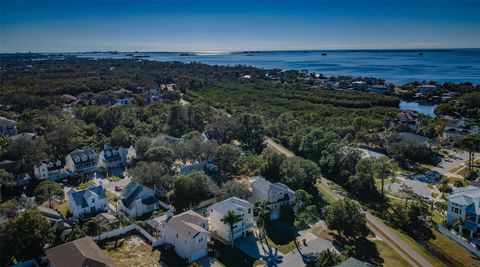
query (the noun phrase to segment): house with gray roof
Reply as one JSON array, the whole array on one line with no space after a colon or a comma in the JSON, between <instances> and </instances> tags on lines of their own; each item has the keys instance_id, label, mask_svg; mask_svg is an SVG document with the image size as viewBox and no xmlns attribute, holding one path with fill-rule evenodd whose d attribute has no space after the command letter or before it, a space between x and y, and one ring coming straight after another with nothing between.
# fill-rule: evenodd
<instances>
[{"instance_id":1,"label":"house with gray roof","mask_svg":"<svg viewBox=\"0 0 480 267\"><path fill-rule=\"evenodd\" d=\"M93 186L83 190L79 190L71 189L67 194L69 202L70 212L76 217L84 218L89 216L94 215L100 212L106 212L109 207L109 201L107 197L104 189L102 185Z\"/></svg>"},{"instance_id":2,"label":"house with gray roof","mask_svg":"<svg viewBox=\"0 0 480 267\"><path fill-rule=\"evenodd\" d=\"M80 173L87 174L95 172L97 169L97 155L94 149L86 149L84 150L80 149L76 149L67 155L65 159L65 166L68 171L76 173Z\"/></svg>"},{"instance_id":3,"label":"house with gray roof","mask_svg":"<svg viewBox=\"0 0 480 267\"><path fill-rule=\"evenodd\" d=\"M467 186L469 187L459 188L455 189L450 196L447 197L448 202L446 224L452 226L460 219L466 223L458 228L461 231L468 234L470 237L474 237L480 233L480 188L473 186Z\"/></svg>"},{"instance_id":4,"label":"house with gray roof","mask_svg":"<svg viewBox=\"0 0 480 267\"><path fill-rule=\"evenodd\" d=\"M122 192L121 196L121 200L119 203L119 210L123 212L128 216L133 217L137 217L141 216L146 213L151 212L159 208L159 203L155 196L154 190L150 188L140 184L136 182L130 182L125 188Z\"/></svg>"},{"instance_id":5,"label":"house with gray roof","mask_svg":"<svg viewBox=\"0 0 480 267\"><path fill-rule=\"evenodd\" d=\"M341 263L335 266L336 267L372 267L374 266L366 262L361 261L353 257L349 257L348 259Z\"/></svg>"},{"instance_id":6,"label":"house with gray roof","mask_svg":"<svg viewBox=\"0 0 480 267\"><path fill-rule=\"evenodd\" d=\"M136 157L135 149L132 146L128 149L121 147L113 147L106 144L101 152L100 151L97 167L108 171L118 169L123 169L132 159Z\"/></svg>"},{"instance_id":7,"label":"house with gray roof","mask_svg":"<svg viewBox=\"0 0 480 267\"><path fill-rule=\"evenodd\" d=\"M146 222L149 226L155 228L155 236L159 238L163 243L171 245L176 253L177 254L188 262L191 262L207 255L208 249L209 234L208 229L209 224L208 219L193 211L190 210L185 212L172 216L171 212L167 212L167 214L157 218L150 220Z\"/></svg>"},{"instance_id":8,"label":"house with gray roof","mask_svg":"<svg viewBox=\"0 0 480 267\"><path fill-rule=\"evenodd\" d=\"M10 136L15 135L17 134L16 121L9 119L8 119L4 117L0 117L0 136Z\"/></svg>"},{"instance_id":9,"label":"house with gray roof","mask_svg":"<svg viewBox=\"0 0 480 267\"><path fill-rule=\"evenodd\" d=\"M271 210L270 215L270 220L275 220L280 218L280 213L282 208L293 207L295 203L295 192L283 183L272 183L261 177L253 177L250 181L252 192L254 202L267 201Z\"/></svg>"},{"instance_id":10,"label":"house with gray roof","mask_svg":"<svg viewBox=\"0 0 480 267\"><path fill-rule=\"evenodd\" d=\"M49 262L49 267L62 267L66 266L73 267L113 267L117 266L112 260L108 258L93 240L91 237L85 237L48 249L45 252Z\"/></svg>"}]
</instances>

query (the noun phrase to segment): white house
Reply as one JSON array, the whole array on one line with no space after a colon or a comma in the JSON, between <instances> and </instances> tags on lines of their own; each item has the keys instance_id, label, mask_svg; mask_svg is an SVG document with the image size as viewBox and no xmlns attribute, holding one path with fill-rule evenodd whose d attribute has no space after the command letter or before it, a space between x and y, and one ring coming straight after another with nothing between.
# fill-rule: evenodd
<instances>
[{"instance_id":1,"label":"white house","mask_svg":"<svg viewBox=\"0 0 480 267\"><path fill-rule=\"evenodd\" d=\"M473 186L467 186L469 187L459 188L455 189L451 195L447 197L448 201L446 224L451 226L455 224L459 218L463 219L466 223L462 226L463 232L468 231L469 236L472 237L480 232L480 188Z\"/></svg>"},{"instance_id":2,"label":"white house","mask_svg":"<svg viewBox=\"0 0 480 267\"><path fill-rule=\"evenodd\" d=\"M130 160L129 159L129 155L131 159L133 156L128 153L134 153L134 150L131 146L128 150L122 147L113 147L105 144L103 150L100 152L98 160L97 167L108 171L112 169L124 168Z\"/></svg>"},{"instance_id":3,"label":"white house","mask_svg":"<svg viewBox=\"0 0 480 267\"><path fill-rule=\"evenodd\" d=\"M34 168L34 174L36 179L43 180L47 179L52 180L58 180L70 176L71 173L70 173L66 170L62 161L58 160L54 162L41 162L35 165Z\"/></svg>"},{"instance_id":4,"label":"white house","mask_svg":"<svg viewBox=\"0 0 480 267\"><path fill-rule=\"evenodd\" d=\"M67 194L68 195L69 205L71 213L76 217L88 217L89 215L93 215L100 212L106 212L109 207L109 201L107 197L104 189L101 184L97 186L93 186L89 188L82 190L76 191L75 189L71 189Z\"/></svg>"},{"instance_id":5,"label":"white house","mask_svg":"<svg viewBox=\"0 0 480 267\"><path fill-rule=\"evenodd\" d=\"M8 119L4 117L0 117L0 136L10 136L15 135L17 134L16 121Z\"/></svg>"},{"instance_id":6,"label":"white house","mask_svg":"<svg viewBox=\"0 0 480 267\"><path fill-rule=\"evenodd\" d=\"M96 153L94 149L80 150L82 149L76 149L70 153L66 156L65 161L66 167L68 171L78 173L92 173L96 171L97 161L97 157Z\"/></svg>"},{"instance_id":7,"label":"white house","mask_svg":"<svg viewBox=\"0 0 480 267\"><path fill-rule=\"evenodd\" d=\"M141 216L146 213L153 211L159 207L159 203L155 196L155 191L145 186L135 182L130 182L127 186L122 192L121 200L119 203L119 210L131 217L137 217Z\"/></svg>"},{"instance_id":8,"label":"white house","mask_svg":"<svg viewBox=\"0 0 480 267\"><path fill-rule=\"evenodd\" d=\"M352 83L352 89L357 90L366 90L368 88L368 84L366 82L362 81L355 81L353 82Z\"/></svg>"},{"instance_id":9,"label":"white house","mask_svg":"<svg viewBox=\"0 0 480 267\"><path fill-rule=\"evenodd\" d=\"M421 85L417 87L417 89L420 93L431 92L438 90L436 89L438 88L434 85Z\"/></svg>"},{"instance_id":10,"label":"white house","mask_svg":"<svg viewBox=\"0 0 480 267\"><path fill-rule=\"evenodd\" d=\"M281 183L272 183L268 181L261 177L252 177L254 178L250 181L252 189L253 198L255 202L264 201L268 201L270 210L271 208L270 216L270 220L275 220L280 218L280 212L283 207L293 207L295 203L295 195L294 191L287 186Z\"/></svg>"},{"instance_id":11,"label":"white house","mask_svg":"<svg viewBox=\"0 0 480 267\"><path fill-rule=\"evenodd\" d=\"M178 255L189 262L191 262L207 255L208 251L208 242L209 238L208 225L208 219L193 211L189 210L172 217L171 212L167 212L167 214L157 218L147 221L145 223L154 228L155 234L163 243L170 244Z\"/></svg>"},{"instance_id":12,"label":"white house","mask_svg":"<svg viewBox=\"0 0 480 267\"><path fill-rule=\"evenodd\" d=\"M211 234L228 243L231 241L231 230L230 225L224 223L222 220L229 211L233 211L237 214L241 215L241 220L236 223L233 227L233 240L241 236L245 237L249 233L254 231L254 220L253 213L254 205L247 201L236 197L233 197L214 204L208 208L210 228Z\"/></svg>"}]
</instances>

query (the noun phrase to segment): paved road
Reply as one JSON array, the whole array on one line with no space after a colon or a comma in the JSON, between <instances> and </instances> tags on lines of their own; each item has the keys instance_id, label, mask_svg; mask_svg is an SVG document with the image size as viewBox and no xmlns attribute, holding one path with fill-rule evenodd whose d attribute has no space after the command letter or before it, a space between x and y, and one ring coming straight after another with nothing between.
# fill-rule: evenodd
<instances>
[{"instance_id":1,"label":"paved road","mask_svg":"<svg viewBox=\"0 0 480 267\"><path fill-rule=\"evenodd\" d=\"M393 249L412 266L427 267L433 267L433 265L421 255L418 253L402 240L393 232L378 218L374 216L368 212L365 212L368 225L372 231ZM279 144L274 142L272 139L268 138L267 140L267 144L273 147L288 157L290 157L295 154ZM322 183L320 183L320 187L326 192L330 195L330 197L336 200L343 198L342 196L332 191L326 184L326 179L322 178Z\"/></svg>"},{"instance_id":2,"label":"paved road","mask_svg":"<svg viewBox=\"0 0 480 267\"><path fill-rule=\"evenodd\" d=\"M388 245L393 249L412 266L429 267L433 267L433 265L427 260L413 249L406 243L401 239L386 225L378 218L373 215L367 211L365 213L368 225L372 231ZM326 179L322 179L320 186L330 197L336 200L343 198L343 197L332 191L326 184Z\"/></svg>"}]
</instances>

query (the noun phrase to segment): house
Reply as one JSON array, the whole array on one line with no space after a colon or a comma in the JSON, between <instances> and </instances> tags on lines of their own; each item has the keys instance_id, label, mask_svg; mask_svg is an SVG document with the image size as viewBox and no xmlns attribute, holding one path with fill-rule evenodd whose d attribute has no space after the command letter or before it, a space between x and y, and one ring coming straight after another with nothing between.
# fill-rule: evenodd
<instances>
[{"instance_id":1,"label":"house","mask_svg":"<svg viewBox=\"0 0 480 267\"><path fill-rule=\"evenodd\" d=\"M117 99L115 105L121 105L121 106L133 104L135 103L135 99L132 97L127 97L123 98Z\"/></svg>"},{"instance_id":2,"label":"house","mask_svg":"<svg viewBox=\"0 0 480 267\"><path fill-rule=\"evenodd\" d=\"M428 138L427 137L412 133L408 132L400 132L399 131L398 136L405 140L409 141L414 142L421 145L429 145L431 140Z\"/></svg>"},{"instance_id":3,"label":"house","mask_svg":"<svg viewBox=\"0 0 480 267\"><path fill-rule=\"evenodd\" d=\"M385 94L389 94L391 93L391 89L385 85L374 85L370 88L370 92L375 93Z\"/></svg>"},{"instance_id":4,"label":"house","mask_svg":"<svg viewBox=\"0 0 480 267\"><path fill-rule=\"evenodd\" d=\"M362 81L355 81L350 85L352 85L352 89L357 90L366 90L368 88L368 84L366 82Z\"/></svg>"},{"instance_id":5,"label":"house","mask_svg":"<svg viewBox=\"0 0 480 267\"><path fill-rule=\"evenodd\" d=\"M236 197L233 197L211 205L208 209L210 229L211 233L227 243L231 241L231 230L230 225L223 223L222 219L227 215L229 211L233 211L237 214L241 215L241 219L237 223L233 225L233 239L243 236L244 238L249 233L254 231L254 220L253 213L254 205L247 201Z\"/></svg>"},{"instance_id":6,"label":"house","mask_svg":"<svg viewBox=\"0 0 480 267\"><path fill-rule=\"evenodd\" d=\"M442 134L442 138L448 139L453 138L459 136L463 136L471 134L478 135L478 127L476 126L472 127L464 120L460 120L458 121L451 121L446 125Z\"/></svg>"},{"instance_id":7,"label":"house","mask_svg":"<svg viewBox=\"0 0 480 267\"><path fill-rule=\"evenodd\" d=\"M161 99L161 93L159 89L149 89L145 91L146 101L147 103L151 103L162 100Z\"/></svg>"},{"instance_id":8,"label":"house","mask_svg":"<svg viewBox=\"0 0 480 267\"><path fill-rule=\"evenodd\" d=\"M348 259L337 265L334 267L372 267L374 266L366 262L361 261L353 257L349 257Z\"/></svg>"},{"instance_id":9,"label":"house","mask_svg":"<svg viewBox=\"0 0 480 267\"><path fill-rule=\"evenodd\" d=\"M459 218L463 219L466 222L463 226L465 230L469 231L470 238L474 235L479 233L480 225L480 188L473 186L467 186L469 187L459 188L455 189L449 197L447 197L448 202L446 223L451 226L455 224Z\"/></svg>"},{"instance_id":10,"label":"house","mask_svg":"<svg viewBox=\"0 0 480 267\"><path fill-rule=\"evenodd\" d=\"M189 262L191 262L207 255L208 251L209 232L208 231L208 219L193 211L190 210L174 216L169 212L165 215L145 222L149 227L153 227L155 232L154 236L158 237L163 243L171 245L176 253L182 258Z\"/></svg>"},{"instance_id":11,"label":"house","mask_svg":"<svg viewBox=\"0 0 480 267\"><path fill-rule=\"evenodd\" d=\"M437 86L433 85L421 85L417 87L418 92L422 93L429 92L433 92L437 90Z\"/></svg>"},{"instance_id":12,"label":"house","mask_svg":"<svg viewBox=\"0 0 480 267\"><path fill-rule=\"evenodd\" d=\"M95 216L95 220L101 225L109 226L113 229L115 229L119 227L120 226L119 221L116 217L110 214L106 213L100 213Z\"/></svg>"},{"instance_id":13,"label":"house","mask_svg":"<svg viewBox=\"0 0 480 267\"><path fill-rule=\"evenodd\" d=\"M47 179L52 180L57 180L65 178L71 176L72 173L69 172L65 169L63 161L58 160L54 162L41 162L35 165L34 166L34 174L36 179L43 180Z\"/></svg>"},{"instance_id":14,"label":"house","mask_svg":"<svg viewBox=\"0 0 480 267\"><path fill-rule=\"evenodd\" d=\"M71 189L67 194L69 202L70 212L76 217L87 217L96 214L100 212L106 212L109 207L109 201L107 197L104 189L102 185L98 185L82 190L76 191L75 189Z\"/></svg>"},{"instance_id":15,"label":"house","mask_svg":"<svg viewBox=\"0 0 480 267\"><path fill-rule=\"evenodd\" d=\"M10 136L15 135L17 134L16 121L9 119L8 119L4 117L0 117L0 136Z\"/></svg>"},{"instance_id":16,"label":"house","mask_svg":"<svg viewBox=\"0 0 480 267\"><path fill-rule=\"evenodd\" d=\"M73 267L114 267L116 266L103 252L93 240L91 237L87 236L52 248L47 249L45 253L49 261L49 267L66 267L64 266Z\"/></svg>"},{"instance_id":17,"label":"house","mask_svg":"<svg viewBox=\"0 0 480 267\"><path fill-rule=\"evenodd\" d=\"M67 170L71 172L78 173L82 173L86 174L95 172L97 167L97 157L96 153L94 149L85 149L87 150L76 149L67 155L65 159L65 165Z\"/></svg>"},{"instance_id":18,"label":"house","mask_svg":"<svg viewBox=\"0 0 480 267\"><path fill-rule=\"evenodd\" d=\"M420 125L419 114L417 111L411 110L405 110L401 112L400 112L392 122L390 126L393 128L408 129L414 131L416 131Z\"/></svg>"},{"instance_id":19,"label":"house","mask_svg":"<svg viewBox=\"0 0 480 267\"><path fill-rule=\"evenodd\" d=\"M159 203L155 196L155 191L145 186L135 182L130 182L122 192L121 200L119 203L119 210L131 217L137 217L141 216L146 213L153 211L159 207Z\"/></svg>"},{"instance_id":20,"label":"house","mask_svg":"<svg viewBox=\"0 0 480 267\"><path fill-rule=\"evenodd\" d=\"M56 211L52 209L40 206L38 206L37 209L49 222L54 223L62 219L62 216Z\"/></svg>"},{"instance_id":21,"label":"house","mask_svg":"<svg viewBox=\"0 0 480 267\"><path fill-rule=\"evenodd\" d=\"M338 81L333 84L333 89L347 89L348 87L348 83L346 81L342 80L340 81Z\"/></svg>"},{"instance_id":22,"label":"house","mask_svg":"<svg viewBox=\"0 0 480 267\"><path fill-rule=\"evenodd\" d=\"M163 133L156 136L151 139L152 143L156 143L158 142L168 144L173 144L182 141L182 138L180 138L172 136L165 134L164 135Z\"/></svg>"},{"instance_id":23,"label":"house","mask_svg":"<svg viewBox=\"0 0 480 267\"><path fill-rule=\"evenodd\" d=\"M57 236L63 236L67 235L71 233L71 227L69 224L65 222L62 216L56 211L52 209L40 206L37 207L37 208L43 216L45 218L46 218L53 227L54 231Z\"/></svg>"},{"instance_id":24,"label":"house","mask_svg":"<svg viewBox=\"0 0 480 267\"><path fill-rule=\"evenodd\" d=\"M285 207L293 207L295 203L295 195L294 191L287 186L281 183L272 183L268 181L261 177L253 177L250 182L251 183L253 198L255 202L266 201L270 204L267 206L271 209L270 216L270 220L275 220L280 218L281 209Z\"/></svg>"},{"instance_id":25,"label":"house","mask_svg":"<svg viewBox=\"0 0 480 267\"><path fill-rule=\"evenodd\" d=\"M64 101L66 103L72 103L78 100L78 98L72 95L68 94L65 94L61 96L62 101Z\"/></svg>"},{"instance_id":26,"label":"house","mask_svg":"<svg viewBox=\"0 0 480 267\"><path fill-rule=\"evenodd\" d=\"M21 173L17 175L15 175L15 183L20 186L27 185L30 183L31 179L30 175L27 173Z\"/></svg>"},{"instance_id":27,"label":"house","mask_svg":"<svg viewBox=\"0 0 480 267\"><path fill-rule=\"evenodd\" d=\"M106 144L102 150L99 155L97 167L108 171L108 170L121 168L122 170L126 166L129 161L128 158L129 150L122 147L113 147Z\"/></svg>"},{"instance_id":28,"label":"house","mask_svg":"<svg viewBox=\"0 0 480 267\"><path fill-rule=\"evenodd\" d=\"M133 95L132 91L122 88L114 91L113 92L117 97L124 98L131 97Z\"/></svg>"},{"instance_id":29,"label":"house","mask_svg":"<svg viewBox=\"0 0 480 267\"><path fill-rule=\"evenodd\" d=\"M467 187L454 189L451 195L447 197L448 202L446 224L453 227L460 218L465 221L464 225L461 227L463 232L468 232L468 234L471 238L480 233L480 188L473 186L469 186Z\"/></svg>"},{"instance_id":30,"label":"house","mask_svg":"<svg viewBox=\"0 0 480 267\"><path fill-rule=\"evenodd\" d=\"M21 133L10 136L10 137L12 140L13 141L31 141L37 138L37 135L34 133Z\"/></svg>"}]
</instances>

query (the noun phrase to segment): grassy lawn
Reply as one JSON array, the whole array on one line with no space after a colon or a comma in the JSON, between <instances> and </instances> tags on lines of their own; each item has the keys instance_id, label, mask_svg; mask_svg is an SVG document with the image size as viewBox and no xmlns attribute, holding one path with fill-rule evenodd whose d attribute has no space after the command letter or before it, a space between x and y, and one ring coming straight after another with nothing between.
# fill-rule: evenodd
<instances>
[{"instance_id":1,"label":"grassy lawn","mask_svg":"<svg viewBox=\"0 0 480 267\"><path fill-rule=\"evenodd\" d=\"M401 257L390 247L382 241L378 240L374 240L375 245L376 245L381 257L382 257L384 261L383 264L385 267L406 267L411 266Z\"/></svg>"},{"instance_id":2,"label":"grassy lawn","mask_svg":"<svg viewBox=\"0 0 480 267\"><path fill-rule=\"evenodd\" d=\"M296 248L294 242L296 234L292 226L286 224L279 221L272 221L266 224L266 229L267 239L270 246L274 249L278 249L281 253L286 254Z\"/></svg>"},{"instance_id":3,"label":"grassy lawn","mask_svg":"<svg viewBox=\"0 0 480 267\"><path fill-rule=\"evenodd\" d=\"M119 197L112 193L106 190L105 192L110 204L113 204L111 205L115 206L115 199L119 199Z\"/></svg>"},{"instance_id":4,"label":"grassy lawn","mask_svg":"<svg viewBox=\"0 0 480 267\"><path fill-rule=\"evenodd\" d=\"M94 182L91 180L87 180L89 181L80 184L76 186L75 185L75 189L80 190L86 189L94 185Z\"/></svg>"},{"instance_id":5,"label":"grassy lawn","mask_svg":"<svg viewBox=\"0 0 480 267\"><path fill-rule=\"evenodd\" d=\"M433 257L426 249L419 244L413 239L412 238L396 229L389 227L397 236L405 242L413 249L422 256L429 261L432 265L437 266L446 266L445 264L441 262L438 258Z\"/></svg>"},{"instance_id":6,"label":"grassy lawn","mask_svg":"<svg viewBox=\"0 0 480 267\"><path fill-rule=\"evenodd\" d=\"M152 250L152 247L145 243L140 237L136 236L130 236L123 239L118 240L118 246L111 248L103 249L104 253L114 262L116 263L118 267L143 266L150 266L154 267L156 266L161 267L160 258L161 254L159 250Z\"/></svg>"},{"instance_id":7,"label":"grassy lawn","mask_svg":"<svg viewBox=\"0 0 480 267\"><path fill-rule=\"evenodd\" d=\"M436 211L435 210L432 214L432 220L437 224L442 224L445 218L442 214Z\"/></svg>"},{"instance_id":8,"label":"grassy lawn","mask_svg":"<svg viewBox=\"0 0 480 267\"><path fill-rule=\"evenodd\" d=\"M330 204L335 202L335 199L334 199L326 192L325 191L322 187L318 186L318 184L321 182L317 182L317 189L318 189L321 195L322 199L329 203Z\"/></svg>"},{"instance_id":9,"label":"grassy lawn","mask_svg":"<svg viewBox=\"0 0 480 267\"><path fill-rule=\"evenodd\" d=\"M68 201L64 201L60 202L54 202L53 205L53 209L58 210L60 214L61 214L66 218L68 216L69 212L69 205Z\"/></svg>"},{"instance_id":10,"label":"grassy lawn","mask_svg":"<svg viewBox=\"0 0 480 267\"><path fill-rule=\"evenodd\" d=\"M248 255L237 249L233 249L228 245L226 245L214 239L212 239L214 242L214 249L218 251L219 255L216 260L219 263L224 266L258 266L262 261L251 257Z\"/></svg>"},{"instance_id":11,"label":"grassy lawn","mask_svg":"<svg viewBox=\"0 0 480 267\"><path fill-rule=\"evenodd\" d=\"M452 240L435 230L433 231L435 238L428 241L428 245L430 246L440 254L448 261L454 266L480 266L480 259L462 247Z\"/></svg>"}]
</instances>

